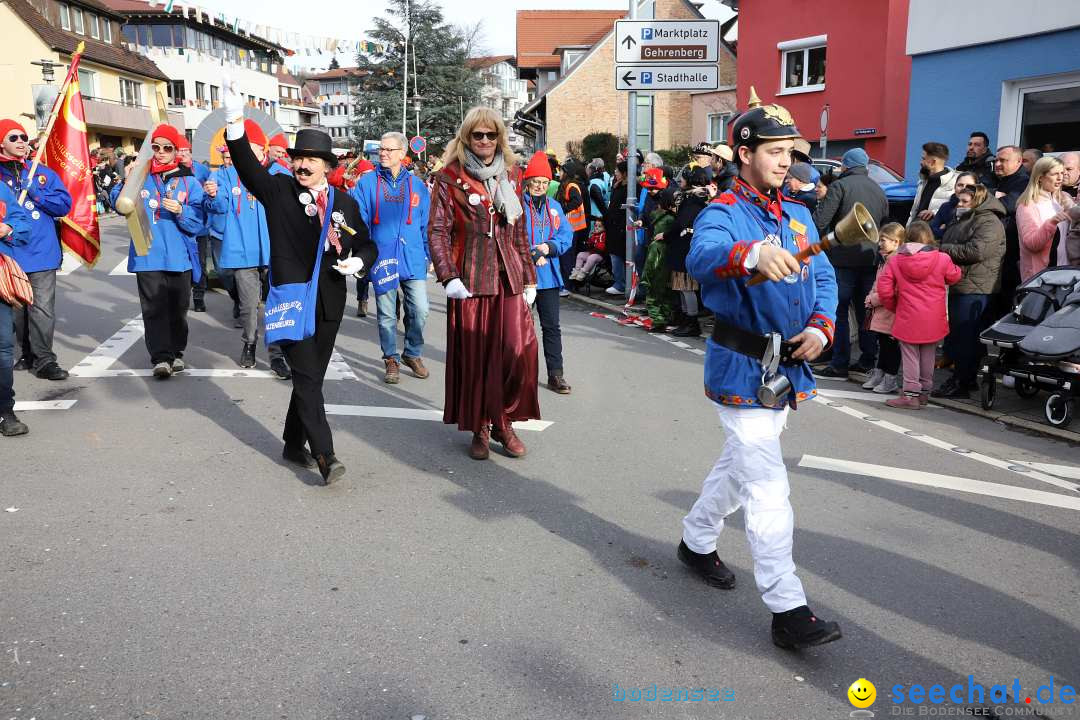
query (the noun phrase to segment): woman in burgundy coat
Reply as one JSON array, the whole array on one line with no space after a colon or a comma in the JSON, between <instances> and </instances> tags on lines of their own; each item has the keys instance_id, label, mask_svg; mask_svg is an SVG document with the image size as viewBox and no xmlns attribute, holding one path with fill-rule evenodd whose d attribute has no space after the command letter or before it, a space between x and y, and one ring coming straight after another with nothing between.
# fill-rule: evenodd
<instances>
[{"instance_id":1,"label":"woman in burgundy coat","mask_svg":"<svg viewBox=\"0 0 1080 720\"><path fill-rule=\"evenodd\" d=\"M447 293L447 362L444 422L474 433L469 455L477 460L489 457L489 438L499 442L511 457L522 457L527 449L513 431L511 422L540 418L537 392L538 346L530 310L536 294L536 277L520 201L520 171L508 144L506 128L500 116L489 108L477 107L470 110L444 155L445 167L434 176L429 227L429 245L434 268Z\"/></svg>"}]
</instances>

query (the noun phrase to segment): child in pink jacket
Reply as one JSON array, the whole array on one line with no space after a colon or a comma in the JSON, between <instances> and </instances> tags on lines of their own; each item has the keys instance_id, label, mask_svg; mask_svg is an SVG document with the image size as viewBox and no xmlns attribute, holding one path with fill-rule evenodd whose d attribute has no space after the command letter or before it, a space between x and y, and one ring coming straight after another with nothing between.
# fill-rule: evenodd
<instances>
[{"instance_id":1,"label":"child in pink jacket","mask_svg":"<svg viewBox=\"0 0 1080 720\"><path fill-rule=\"evenodd\" d=\"M889 407L919 409L927 403L932 385L936 345L948 334L947 286L957 283L962 278L962 271L947 255L937 250L935 240L928 224L917 220L907 227L906 242L886 265L877 282L876 290L884 307L895 312L892 334L899 342L903 361L904 391L902 396L885 401Z\"/></svg>"},{"instance_id":2,"label":"child in pink jacket","mask_svg":"<svg viewBox=\"0 0 1080 720\"><path fill-rule=\"evenodd\" d=\"M865 306L872 312L868 329L877 334L879 351L876 366L862 387L879 394L894 394L899 388L897 378L900 365L900 351L897 341L892 335L892 328L895 317L894 313L883 306L876 288L877 282L883 274L885 267L906 239L906 231L900 223L892 222L882 227L879 233L878 249L883 261L876 272L875 285L867 295Z\"/></svg>"}]
</instances>

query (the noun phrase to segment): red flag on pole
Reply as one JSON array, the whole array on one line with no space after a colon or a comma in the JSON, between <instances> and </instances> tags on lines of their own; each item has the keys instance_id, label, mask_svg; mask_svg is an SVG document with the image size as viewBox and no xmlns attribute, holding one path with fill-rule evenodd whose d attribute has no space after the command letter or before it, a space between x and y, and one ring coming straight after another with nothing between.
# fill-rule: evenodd
<instances>
[{"instance_id":1,"label":"red flag on pole","mask_svg":"<svg viewBox=\"0 0 1080 720\"><path fill-rule=\"evenodd\" d=\"M55 111L55 123L46 140L44 151L46 166L57 172L72 198L72 208L69 214L61 219L60 238L63 245L92 268L100 253L100 233L96 211L96 196L89 154L87 130L83 105L77 74L81 53L77 52L72 60L65 91L58 101L58 107Z\"/></svg>"}]
</instances>

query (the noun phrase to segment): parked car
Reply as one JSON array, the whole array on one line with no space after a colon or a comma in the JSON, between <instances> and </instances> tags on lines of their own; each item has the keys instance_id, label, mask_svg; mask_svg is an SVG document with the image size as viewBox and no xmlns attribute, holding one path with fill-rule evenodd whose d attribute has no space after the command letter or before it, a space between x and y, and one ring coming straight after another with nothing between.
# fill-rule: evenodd
<instances>
[{"instance_id":1,"label":"parked car","mask_svg":"<svg viewBox=\"0 0 1080 720\"><path fill-rule=\"evenodd\" d=\"M884 164L872 159L868 167L868 176L880 185L884 191L889 203L889 219L906 225L913 204L917 186L917 181L908 181ZM823 182L827 185L840 175L842 165L840 159L826 158L816 158L812 161L814 167L821 173Z\"/></svg>"}]
</instances>

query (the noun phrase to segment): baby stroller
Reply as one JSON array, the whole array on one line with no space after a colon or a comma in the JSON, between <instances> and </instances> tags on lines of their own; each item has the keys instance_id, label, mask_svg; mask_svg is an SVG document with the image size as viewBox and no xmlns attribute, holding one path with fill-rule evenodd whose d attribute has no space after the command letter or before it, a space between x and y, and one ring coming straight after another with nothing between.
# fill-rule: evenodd
<instances>
[{"instance_id":1,"label":"baby stroller","mask_svg":"<svg viewBox=\"0 0 1080 720\"><path fill-rule=\"evenodd\" d=\"M1063 266L1045 269L1024 283L1016 290L1014 309L981 334L980 339L988 348L981 380L981 405L988 411L994 406L997 390L996 376L1002 376L1005 386L1012 386L1021 397L1034 397L1041 389L1050 393L1044 408L1045 417L1052 426L1065 427L1072 421L1080 396L1080 266Z\"/></svg>"}]
</instances>

